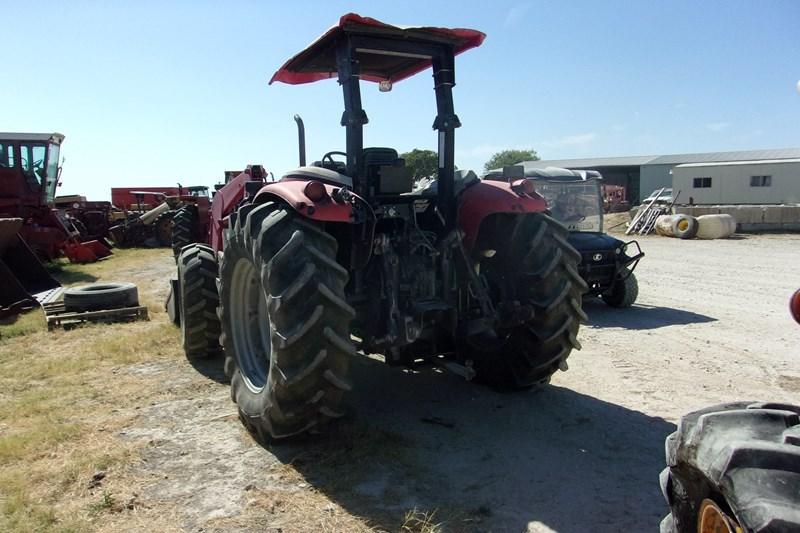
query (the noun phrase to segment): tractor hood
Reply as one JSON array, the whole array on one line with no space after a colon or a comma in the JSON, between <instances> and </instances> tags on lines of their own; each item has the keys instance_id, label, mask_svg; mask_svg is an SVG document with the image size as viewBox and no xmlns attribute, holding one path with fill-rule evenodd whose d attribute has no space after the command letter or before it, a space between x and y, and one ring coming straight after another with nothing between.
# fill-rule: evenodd
<instances>
[{"instance_id":1,"label":"tractor hood","mask_svg":"<svg viewBox=\"0 0 800 533\"><path fill-rule=\"evenodd\" d=\"M623 246L623 242L604 233L590 232L570 232L568 239L569 243L579 251L592 251L611 250Z\"/></svg>"},{"instance_id":2,"label":"tractor hood","mask_svg":"<svg viewBox=\"0 0 800 533\"><path fill-rule=\"evenodd\" d=\"M452 44L455 55L480 45L486 37L484 33L472 29L427 27L406 27L389 25L372 18L350 13L341 17L337 25L330 29L305 49L288 60L271 78L270 84L277 81L289 84L303 84L337 77L336 52L336 44L341 38L351 35L374 37L378 39L395 39L406 42ZM359 49L360 79L379 83L383 81L396 82L405 79L430 67L432 63L431 57L420 54L401 54L378 49Z\"/></svg>"}]
</instances>

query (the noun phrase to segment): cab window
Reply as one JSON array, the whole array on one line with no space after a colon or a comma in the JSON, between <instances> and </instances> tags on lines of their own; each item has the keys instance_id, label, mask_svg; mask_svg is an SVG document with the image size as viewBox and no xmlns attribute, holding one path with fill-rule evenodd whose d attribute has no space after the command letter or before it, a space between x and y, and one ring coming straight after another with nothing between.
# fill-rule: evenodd
<instances>
[{"instance_id":1,"label":"cab window","mask_svg":"<svg viewBox=\"0 0 800 533\"><path fill-rule=\"evenodd\" d=\"M0 142L0 168L13 168L15 159L14 158L14 146L11 144L3 142Z\"/></svg>"}]
</instances>

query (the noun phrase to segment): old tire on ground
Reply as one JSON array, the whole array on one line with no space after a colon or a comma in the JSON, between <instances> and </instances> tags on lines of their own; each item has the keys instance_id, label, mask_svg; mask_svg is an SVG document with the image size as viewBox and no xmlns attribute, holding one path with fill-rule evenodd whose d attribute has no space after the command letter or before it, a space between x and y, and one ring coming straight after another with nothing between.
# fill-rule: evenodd
<instances>
[{"instance_id":1,"label":"old tire on ground","mask_svg":"<svg viewBox=\"0 0 800 533\"><path fill-rule=\"evenodd\" d=\"M347 379L349 359L356 351L350 340L350 323L356 312L344 300L344 287L348 278L348 272L336 262L337 241L316 223L303 219L285 204L270 201L259 205L245 205L231 216L230 228L224 232L225 247L220 269L220 315L222 326L221 340L226 356L226 373L231 372L232 396L238 407L240 418L251 433L262 441L287 437L318 429L330 420L342 416L340 404L345 392L352 388Z\"/></svg>"},{"instance_id":2,"label":"old tire on ground","mask_svg":"<svg viewBox=\"0 0 800 533\"><path fill-rule=\"evenodd\" d=\"M696 218L692 216L683 214L674 214L671 221L673 235L681 239L693 239L697 234L699 225Z\"/></svg>"},{"instance_id":3,"label":"old tire on ground","mask_svg":"<svg viewBox=\"0 0 800 533\"><path fill-rule=\"evenodd\" d=\"M168 211L159 215L153 223L153 235L159 246L168 247L172 244L172 235L173 219L177 211Z\"/></svg>"},{"instance_id":4,"label":"old tire on ground","mask_svg":"<svg viewBox=\"0 0 800 533\"><path fill-rule=\"evenodd\" d=\"M97 283L65 289L63 299L66 311L87 311L116 309L138 305L138 289L133 283Z\"/></svg>"},{"instance_id":5,"label":"old tire on ground","mask_svg":"<svg viewBox=\"0 0 800 533\"><path fill-rule=\"evenodd\" d=\"M638 282L633 272L630 272L624 280L616 279L609 290L601 294L601 297L606 304L612 307L621 308L627 308L632 306L635 302L638 296Z\"/></svg>"},{"instance_id":6,"label":"old tire on ground","mask_svg":"<svg viewBox=\"0 0 800 533\"><path fill-rule=\"evenodd\" d=\"M187 358L191 360L216 356L222 352L219 341L221 331L217 310L219 299L216 281L218 271L215 251L206 245L194 244L183 249L178 259L178 279L180 310L181 341Z\"/></svg>"},{"instance_id":7,"label":"old tire on ground","mask_svg":"<svg viewBox=\"0 0 800 533\"><path fill-rule=\"evenodd\" d=\"M707 408L682 417L676 432L666 438L667 467L660 476L661 488L672 512L661 523L661 533L697 532L700 511L710 503L748 532L800 532L800 406L780 404L740 402Z\"/></svg>"},{"instance_id":8,"label":"old tire on ground","mask_svg":"<svg viewBox=\"0 0 800 533\"><path fill-rule=\"evenodd\" d=\"M171 242L174 257L177 259L183 247L193 243L197 242L196 229L197 226L198 212L197 206L193 204L187 204L182 206L177 210L173 219Z\"/></svg>"},{"instance_id":9,"label":"old tire on ground","mask_svg":"<svg viewBox=\"0 0 800 533\"><path fill-rule=\"evenodd\" d=\"M573 348L581 349L577 338L580 322L587 320L582 308L582 295L588 288L576 269L581 256L567 241L568 232L565 227L547 215L534 213L519 217L500 214L483 223L475 250L496 249L494 256L481 260L481 273L486 281L494 305L501 317L501 325L495 337L476 335L462 337L458 347L460 359L472 363L477 379L495 388L504 390L523 389L548 383L552 374L558 369L567 370L566 360Z\"/></svg>"}]
</instances>

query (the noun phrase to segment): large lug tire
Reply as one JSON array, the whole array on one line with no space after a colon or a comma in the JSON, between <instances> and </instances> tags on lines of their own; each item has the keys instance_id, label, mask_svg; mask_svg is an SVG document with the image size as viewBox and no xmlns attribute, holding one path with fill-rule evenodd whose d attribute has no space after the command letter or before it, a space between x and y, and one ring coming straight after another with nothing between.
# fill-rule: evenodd
<instances>
[{"instance_id":1,"label":"large lug tire","mask_svg":"<svg viewBox=\"0 0 800 533\"><path fill-rule=\"evenodd\" d=\"M176 211L167 211L157 217L153 224L153 235L159 246L168 247L172 244L173 219L176 214Z\"/></svg>"},{"instance_id":2,"label":"large lug tire","mask_svg":"<svg viewBox=\"0 0 800 533\"><path fill-rule=\"evenodd\" d=\"M661 533L680 533L700 531L698 521L701 510L709 506L722 512L725 520L735 522L746 532L800 532L800 406L780 404L742 402L715 406L682 417L676 432L666 438L667 467L660 476L661 487L671 511L661 524Z\"/></svg>"},{"instance_id":3,"label":"large lug tire","mask_svg":"<svg viewBox=\"0 0 800 533\"><path fill-rule=\"evenodd\" d=\"M192 204L187 204L182 206L177 210L173 219L171 238L171 244L173 251L173 256L177 259L183 247L193 243L197 242L197 230L198 210L196 205Z\"/></svg>"},{"instance_id":4,"label":"large lug tire","mask_svg":"<svg viewBox=\"0 0 800 533\"><path fill-rule=\"evenodd\" d=\"M630 272L625 279L616 279L609 290L601 294L601 297L606 304L612 307L621 308L627 308L632 306L635 302L638 296L638 282L633 272Z\"/></svg>"},{"instance_id":5,"label":"large lug tire","mask_svg":"<svg viewBox=\"0 0 800 533\"><path fill-rule=\"evenodd\" d=\"M218 270L215 251L205 245L195 244L184 248L178 258L178 283L180 312L181 342L188 360L193 360L217 356L222 352L219 342L221 331L217 310L219 299L216 281Z\"/></svg>"},{"instance_id":6,"label":"large lug tire","mask_svg":"<svg viewBox=\"0 0 800 533\"><path fill-rule=\"evenodd\" d=\"M509 327L500 329L496 338L466 338L458 343L461 359L472 362L478 380L503 390L524 389L548 383L552 374L559 369L567 370L566 360L573 349L581 349L577 334L581 322L587 318L582 308L582 296L588 288L576 269L581 255L567 242L568 230L562 225L545 214L529 214L519 218L513 228L501 224L494 229L487 243L502 243L493 257L481 263L481 272L487 280L494 303L503 321L504 309L527 309L528 316Z\"/></svg>"},{"instance_id":7,"label":"large lug tire","mask_svg":"<svg viewBox=\"0 0 800 533\"><path fill-rule=\"evenodd\" d=\"M337 241L314 222L303 219L284 203L268 202L260 205L245 205L231 216L230 228L224 233L225 245L220 270L220 315L222 326L221 340L226 356L225 369L231 373L232 396L244 424L260 441L264 442L319 429L330 420L342 416L340 405L344 394L352 388L347 379L349 360L356 351L350 339L350 323L356 312L345 302L344 287L348 278L348 272L336 262Z\"/></svg>"},{"instance_id":8,"label":"large lug tire","mask_svg":"<svg viewBox=\"0 0 800 533\"><path fill-rule=\"evenodd\" d=\"M63 295L63 302L66 310L80 312L86 311L109 310L138 306L138 290L136 285L132 283L97 283L65 289Z\"/></svg>"}]
</instances>

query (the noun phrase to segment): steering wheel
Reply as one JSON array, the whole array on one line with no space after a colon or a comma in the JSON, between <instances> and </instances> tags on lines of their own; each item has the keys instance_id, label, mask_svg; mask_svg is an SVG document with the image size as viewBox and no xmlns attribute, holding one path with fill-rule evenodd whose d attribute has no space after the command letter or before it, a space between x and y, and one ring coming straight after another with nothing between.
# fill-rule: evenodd
<instances>
[{"instance_id":1,"label":"steering wheel","mask_svg":"<svg viewBox=\"0 0 800 533\"><path fill-rule=\"evenodd\" d=\"M347 153L340 151L330 151L323 155L322 160L323 166L327 160L331 163L331 166L335 166L338 162L334 160L332 156L337 155L347 158Z\"/></svg>"}]
</instances>

